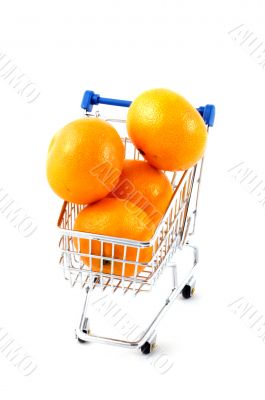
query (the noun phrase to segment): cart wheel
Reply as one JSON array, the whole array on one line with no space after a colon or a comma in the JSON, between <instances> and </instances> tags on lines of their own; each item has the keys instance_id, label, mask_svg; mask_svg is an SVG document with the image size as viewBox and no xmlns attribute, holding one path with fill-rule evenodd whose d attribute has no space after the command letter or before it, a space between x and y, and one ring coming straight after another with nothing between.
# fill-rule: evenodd
<instances>
[{"instance_id":1,"label":"cart wheel","mask_svg":"<svg viewBox=\"0 0 265 400\"><path fill-rule=\"evenodd\" d=\"M78 342L83 344L84 343L88 343L88 342L82 339L81 339L77 336L76 335ZM88 334L90 332L88 331L89 332L84 331L84 333Z\"/></svg>"},{"instance_id":2,"label":"cart wheel","mask_svg":"<svg viewBox=\"0 0 265 400\"><path fill-rule=\"evenodd\" d=\"M87 342L83 340L78 337L77 339L79 343L84 344L82 343L86 343Z\"/></svg>"},{"instance_id":3,"label":"cart wheel","mask_svg":"<svg viewBox=\"0 0 265 400\"><path fill-rule=\"evenodd\" d=\"M150 343L149 342L145 342L141 347L141 349L140 347L142 353L146 355L151 353L152 347Z\"/></svg>"},{"instance_id":4,"label":"cart wheel","mask_svg":"<svg viewBox=\"0 0 265 400\"><path fill-rule=\"evenodd\" d=\"M156 347L156 334L154 335L140 347L142 353L146 355L151 353Z\"/></svg>"},{"instance_id":5,"label":"cart wheel","mask_svg":"<svg viewBox=\"0 0 265 400\"><path fill-rule=\"evenodd\" d=\"M181 292L184 299L188 299L193 296L195 291L195 287L191 287L190 285L185 285Z\"/></svg>"},{"instance_id":6,"label":"cart wheel","mask_svg":"<svg viewBox=\"0 0 265 400\"><path fill-rule=\"evenodd\" d=\"M88 342L84 340L79 338L77 335L78 334L75 335L78 342L83 344L84 343L88 343ZM83 333L88 334L89 334L90 331L83 330Z\"/></svg>"}]
</instances>

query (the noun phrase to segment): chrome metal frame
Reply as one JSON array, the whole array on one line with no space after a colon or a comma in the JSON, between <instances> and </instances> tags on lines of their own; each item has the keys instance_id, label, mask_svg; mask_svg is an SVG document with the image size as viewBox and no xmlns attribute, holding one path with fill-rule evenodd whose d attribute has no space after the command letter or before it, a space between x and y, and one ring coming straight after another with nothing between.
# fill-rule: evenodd
<instances>
[{"instance_id":1,"label":"chrome metal frame","mask_svg":"<svg viewBox=\"0 0 265 400\"><path fill-rule=\"evenodd\" d=\"M149 241L145 242L75 231L74 226L75 218L84 206L71 203L64 202L58 221L58 225L61 235L59 245L61 252L60 263L64 272L65 279L69 280L71 286L79 285L86 290L86 296L80 323L76 331L76 335L79 340L86 342L93 341L133 348L140 347L147 341L151 343L155 341L155 328L169 307L187 284L193 287L195 286L194 275L198 262L198 249L194 246L189 245L188 239L194 232L197 210L198 199L203 163L203 158L193 167L183 172L165 172L170 179L174 192L170 203L153 236ZM166 266L172 267L173 283L172 288L165 302L143 334L137 341L130 341L93 335L90 332L88 313L89 297L96 286L104 290L108 288L113 293L117 290L122 290L124 294L130 290L135 294L143 291L150 290ZM193 263L183 282L177 283L177 265L171 261L177 250L181 250L185 245L193 249ZM123 140L127 156L130 152L130 158L138 159L142 158L128 138L124 136ZM140 261L141 250L148 248L152 250L152 257L148 263ZM134 276L124 276L125 264L134 262ZM116 246L123 246L124 251L122 260L114 255ZM114 275L114 263L122 263L122 275ZM128 249L135 249L136 255L135 260L126 258ZM82 253L80 241L87 241L88 253ZM100 243L100 250L97 254L93 253L92 248L94 242ZM111 257L103 253L106 244L112 248ZM106 261L111 267L111 274L104 273L104 265ZM104 118L107 122L124 123L124 120ZM100 263L100 270L95 271L93 264L98 259ZM100 117L98 110L93 116ZM89 262L84 263L84 256ZM85 114L89 117L93 114Z\"/></svg>"},{"instance_id":2,"label":"chrome metal frame","mask_svg":"<svg viewBox=\"0 0 265 400\"><path fill-rule=\"evenodd\" d=\"M193 288L195 284L194 275L196 271L198 263L198 250L195 246L187 245L191 247L193 251L194 261L191 269L183 281L179 285L177 279L177 265L174 263L170 263L166 265L172 269L172 288L164 303L155 316L152 321L142 334L142 336L135 341L123 340L107 337L95 335L90 333L90 324L88 316L87 318L88 312L89 296L91 293L90 287L87 285L86 292L86 296L80 323L78 328L76 330L76 337L84 342L98 342L104 344L110 344L128 348L139 348L146 342L155 344L156 332L155 330L160 321L170 307L181 292L184 286L188 284Z\"/></svg>"}]
</instances>

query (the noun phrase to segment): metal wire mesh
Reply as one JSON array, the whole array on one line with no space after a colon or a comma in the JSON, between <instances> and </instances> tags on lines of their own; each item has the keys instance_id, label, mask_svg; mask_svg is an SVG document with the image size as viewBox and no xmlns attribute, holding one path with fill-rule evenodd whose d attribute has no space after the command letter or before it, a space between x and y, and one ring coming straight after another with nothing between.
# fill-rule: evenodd
<instances>
[{"instance_id":1,"label":"metal wire mesh","mask_svg":"<svg viewBox=\"0 0 265 400\"><path fill-rule=\"evenodd\" d=\"M103 289L111 287L113 291L121 289L125 292L132 289L135 293L150 289L182 242L184 237L189 204L192 192L197 165L184 172L171 172L165 171L174 189L174 194L169 205L154 234L149 242L143 242L120 238L74 231L74 223L77 215L85 206L66 202L63 205L58 222L61 233L59 245L61 252L60 263L64 272L65 279L69 280L71 286L77 285L94 287L99 286ZM126 136L123 140L127 159L142 159L141 155ZM142 262L144 252L150 252L149 261ZM126 273L128 266L133 267L133 274Z\"/></svg>"}]
</instances>

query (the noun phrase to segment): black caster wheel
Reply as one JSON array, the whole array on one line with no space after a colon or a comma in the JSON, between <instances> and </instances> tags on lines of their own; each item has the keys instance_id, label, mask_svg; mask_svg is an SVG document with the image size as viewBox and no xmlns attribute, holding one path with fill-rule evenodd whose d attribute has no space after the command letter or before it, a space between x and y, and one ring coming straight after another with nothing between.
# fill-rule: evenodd
<instances>
[{"instance_id":1,"label":"black caster wheel","mask_svg":"<svg viewBox=\"0 0 265 400\"><path fill-rule=\"evenodd\" d=\"M153 352L156 347L156 335L153 336L140 347L142 353L146 355L151 354L149 353Z\"/></svg>"},{"instance_id":2,"label":"black caster wheel","mask_svg":"<svg viewBox=\"0 0 265 400\"><path fill-rule=\"evenodd\" d=\"M86 343L88 342L82 339L80 339L76 334L76 338L78 342L84 344L82 343ZM89 331L83 330L83 333L88 334L91 332Z\"/></svg>"},{"instance_id":3,"label":"black caster wheel","mask_svg":"<svg viewBox=\"0 0 265 400\"><path fill-rule=\"evenodd\" d=\"M78 342L84 344L82 343L86 343L87 342L79 338L77 338L77 340Z\"/></svg>"},{"instance_id":4,"label":"black caster wheel","mask_svg":"<svg viewBox=\"0 0 265 400\"><path fill-rule=\"evenodd\" d=\"M189 285L185 285L183 289L182 290L182 297L185 299L187 299L191 297L191 287Z\"/></svg>"},{"instance_id":5,"label":"black caster wheel","mask_svg":"<svg viewBox=\"0 0 265 400\"><path fill-rule=\"evenodd\" d=\"M195 289L196 288L189 286L191 285L185 285L183 289L182 290L182 296L184 299L188 299L192 297L194 293Z\"/></svg>"},{"instance_id":6,"label":"black caster wheel","mask_svg":"<svg viewBox=\"0 0 265 400\"><path fill-rule=\"evenodd\" d=\"M141 347L141 349L140 347L142 353L146 355L151 353L152 347L150 343L149 342L145 342Z\"/></svg>"},{"instance_id":7,"label":"black caster wheel","mask_svg":"<svg viewBox=\"0 0 265 400\"><path fill-rule=\"evenodd\" d=\"M184 299L188 299L192 297L194 295L195 291L195 289L196 281L194 277L191 277L187 284L184 286L181 292L182 296Z\"/></svg>"}]
</instances>

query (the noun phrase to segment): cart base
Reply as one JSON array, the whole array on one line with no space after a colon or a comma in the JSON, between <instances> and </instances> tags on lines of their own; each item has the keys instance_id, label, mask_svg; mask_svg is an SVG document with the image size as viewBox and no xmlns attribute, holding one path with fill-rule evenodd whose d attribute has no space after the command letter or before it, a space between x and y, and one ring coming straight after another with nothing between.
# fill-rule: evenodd
<instances>
[{"instance_id":1,"label":"cart base","mask_svg":"<svg viewBox=\"0 0 265 400\"><path fill-rule=\"evenodd\" d=\"M190 298L194 294L195 288L195 280L194 275L197 269L198 261L198 251L197 247L186 244L188 246L193 250L193 265L189 273L179 285L177 282L177 264L175 263L167 264L172 270L172 283L173 281L172 289L165 301L163 305L157 313L150 325L146 329L139 340L135 341L122 340L109 337L94 335L90 333L90 329L89 320L87 316L87 311L89 296L91 290L88 286L86 289L86 296L80 323L78 328L76 330L76 338L80 343L95 342L105 344L109 344L127 348L136 348L141 350L143 354L148 354L156 348L156 332L155 330L158 324L166 312L180 294L186 299Z\"/></svg>"}]
</instances>

